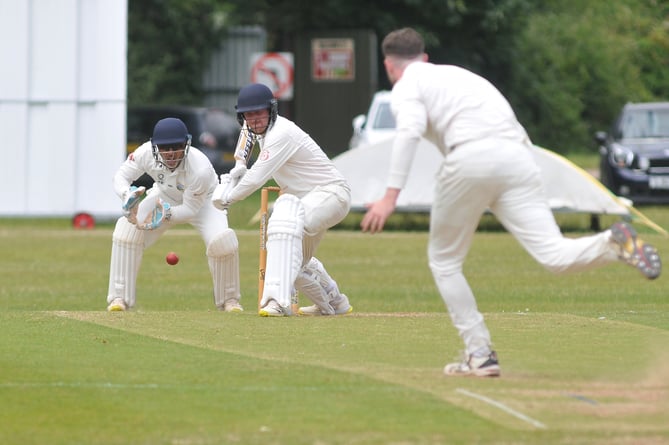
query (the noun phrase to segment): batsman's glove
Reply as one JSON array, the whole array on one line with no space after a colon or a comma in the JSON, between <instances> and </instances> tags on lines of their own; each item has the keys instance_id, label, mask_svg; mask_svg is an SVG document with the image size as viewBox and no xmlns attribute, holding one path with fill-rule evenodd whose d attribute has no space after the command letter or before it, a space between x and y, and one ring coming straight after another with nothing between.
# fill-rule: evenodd
<instances>
[{"instance_id":1,"label":"batsman's glove","mask_svg":"<svg viewBox=\"0 0 669 445\"><path fill-rule=\"evenodd\" d=\"M220 176L220 184L216 187L212 196L212 203L217 209L221 210L226 211L230 205L229 199L228 197L230 192L234 186L234 182L231 173L227 173Z\"/></svg>"},{"instance_id":2,"label":"batsman's glove","mask_svg":"<svg viewBox=\"0 0 669 445\"><path fill-rule=\"evenodd\" d=\"M124 216L128 219L129 223L130 222L136 225L137 221L136 217L137 213L137 207L145 193L146 189L144 186L139 187L131 186L124 194L123 199L122 208Z\"/></svg>"},{"instance_id":3,"label":"batsman's glove","mask_svg":"<svg viewBox=\"0 0 669 445\"><path fill-rule=\"evenodd\" d=\"M247 168L243 163L239 163L234 166L229 172L229 174L232 179L232 182L235 186L239 181L246 173L247 172Z\"/></svg>"},{"instance_id":4,"label":"batsman's glove","mask_svg":"<svg viewBox=\"0 0 669 445\"><path fill-rule=\"evenodd\" d=\"M231 191L239 182L246 173L248 169L243 163L238 163L226 174L222 174L220 177L220 183L217 187L212 197L212 202L216 208L223 210L227 210L230 204L228 197Z\"/></svg>"},{"instance_id":5,"label":"batsman's glove","mask_svg":"<svg viewBox=\"0 0 669 445\"><path fill-rule=\"evenodd\" d=\"M165 222L170 220L171 216L171 207L169 203L162 200L163 199L157 199L155 205L155 206L146 218L144 222L137 224L138 229L143 230L154 230L158 228Z\"/></svg>"}]
</instances>

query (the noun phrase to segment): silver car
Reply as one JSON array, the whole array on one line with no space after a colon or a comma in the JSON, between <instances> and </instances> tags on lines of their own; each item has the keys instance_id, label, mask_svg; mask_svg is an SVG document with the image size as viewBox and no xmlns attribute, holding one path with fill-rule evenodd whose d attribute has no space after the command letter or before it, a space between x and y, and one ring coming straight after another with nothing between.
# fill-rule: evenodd
<instances>
[{"instance_id":1,"label":"silver car","mask_svg":"<svg viewBox=\"0 0 669 445\"><path fill-rule=\"evenodd\" d=\"M396 124L390 108L390 91L378 91L374 95L368 111L366 115L362 114L355 117L352 122L353 130L353 134L349 144L350 149L374 144L383 140L392 138L395 131Z\"/></svg>"}]
</instances>

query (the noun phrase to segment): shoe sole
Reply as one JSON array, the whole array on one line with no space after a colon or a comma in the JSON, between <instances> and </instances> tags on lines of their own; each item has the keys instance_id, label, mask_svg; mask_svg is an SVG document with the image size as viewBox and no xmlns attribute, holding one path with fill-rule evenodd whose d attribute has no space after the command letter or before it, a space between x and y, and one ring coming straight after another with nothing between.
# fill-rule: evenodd
<instances>
[{"instance_id":1,"label":"shoe sole","mask_svg":"<svg viewBox=\"0 0 669 445\"><path fill-rule=\"evenodd\" d=\"M106 309L110 312L120 312L125 311L125 308L123 306L119 305L112 305L114 306L110 306Z\"/></svg>"},{"instance_id":2,"label":"shoe sole","mask_svg":"<svg viewBox=\"0 0 669 445\"><path fill-rule=\"evenodd\" d=\"M622 251L621 258L628 264L636 268L642 275L651 280L658 278L661 272L661 261L656 248L639 239L636 232L633 227L625 223L616 223L611 228L612 237L616 243L620 245Z\"/></svg>"},{"instance_id":3,"label":"shoe sole","mask_svg":"<svg viewBox=\"0 0 669 445\"><path fill-rule=\"evenodd\" d=\"M287 316L287 314L281 313L269 312L263 309L262 309L257 313L262 317L282 317Z\"/></svg>"},{"instance_id":4,"label":"shoe sole","mask_svg":"<svg viewBox=\"0 0 669 445\"><path fill-rule=\"evenodd\" d=\"M307 312L303 312L301 307L299 310L298 308L298 315L303 316L312 317L323 316L323 314L319 312L317 313Z\"/></svg>"},{"instance_id":5,"label":"shoe sole","mask_svg":"<svg viewBox=\"0 0 669 445\"><path fill-rule=\"evenodd\" d=\"M443 374L449 377L500 377L501 373L501 368L497 365L491 365L483 368L479 368L467 371L461 372L454 371L450 372L445 369Z\"/></svg>"},{"instance_id":6,"label":"shoe sole","mask_svg":"<svg viewBox=\"0 0 669 445\"><path fill-rule=\"evenodd\" d=\"M474 369L471 375L478 377L499 377L501 374L501 370L499 366L487 366L489 367Z\"/></svg>"},{"instance_id":7,"label":"shoe sole","mask_svg":"<svg viewBox=\"0 0 669 445\"><path fill-rule=\"evenodd\" d=\"M354 307L350 306L349 307L346 311L342 312L336 312L335 315L345 315L349 314L353 312L353 308Z\"/></svg>"},{"instance_id":8,"label":"shoe sole","mask_svg":"<svg viewBox=\"0 0 669 445\"><path fill-rule=\"evenodd\" d=\"M303 312L303 308L299 308L298 311L298 315L305 316L328 316L326 315L325 315L320 312L316 313L310 312ZM345 315L349 314L353 312L353 308L354 307L350 306L349 307L346 311L342 312L336 312L332 315Z\"/></svg>"}]
</instances>

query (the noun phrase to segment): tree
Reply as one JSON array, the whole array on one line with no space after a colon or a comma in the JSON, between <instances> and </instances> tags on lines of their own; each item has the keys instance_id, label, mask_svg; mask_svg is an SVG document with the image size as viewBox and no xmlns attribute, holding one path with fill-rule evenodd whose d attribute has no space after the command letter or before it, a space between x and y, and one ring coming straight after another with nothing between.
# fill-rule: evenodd
<instances>
[{"instance_id":1,"label":"tree","mask_svg":"<svg viewBox=\"0 0 669 445\"><path fill-rule=\"evenodd\" d=\"M202 80L202 72L207 68L212 53L222 40L225 31L224 24L228 5L215 0L129 0L128 21L128 105L147 104L201 104L203 99Z\"/></svg>"},{"instance_id":2,"label":"tree","mask_svg":"<svg viewBox=\"0 0 669 445\"><path fill-rule=\"evenodd\" d=\"M307 31L334 29L372 29L379 39L394 29L410 25L423 34L431 61L462 66L486 77L506 95L534 142L562 153L592 149L592 132L608 127L615 114L626 101L669 100L669 35L667 28L669 0L619 0L615 2L585 2L579 0L368 0L142 0L129 0L128 103L168 103L201 104L203 97L201 73L207 68L212 53L223 40L228 25L260 25L268 32L270 50L293 51L297 36ZM379 49L378 85L385 89L390 87L386 78Z\"/></svg>"},{"instance_id":3,"label":"tree","mask_svg":"<svg viewBox=\"0 0 669 445\"><path fill-rule=\"evenodd\" d=\"M380 39L390 31L406 26L413 26L423 35L432 61L439 63L452 63L467 67L484 75L494 81L503 84L507 81L510 68L514 37L524 25L531 0L481 0L475 1L453 0L323 0L316 2L308 0L229 0L234 6L230 21L241 24L259 24L268 31L270 50L292 51L296 35L306 31L336 29L372 29ZM379 69L379 84L385 88L389 87L384 70Z\"/></svg>"},{"instance_id":4,"label":"tree","mask_svg":"<svg viewBox=\"0 0 669 445\"><path fill-rule=\"evenodd\" d=\"M584 151L593 148L592 136L595 131L608 128L623 104L629 101L646 101L658 99L669 91L669 76L665 68L668 64L666 25L658 15L657 7L651 3L634 0L614 2L561 1L545 2L528 20L529 26L519 35L510 92L511 101L534 142L559 152Z\"/></svg>"}]
</instances>

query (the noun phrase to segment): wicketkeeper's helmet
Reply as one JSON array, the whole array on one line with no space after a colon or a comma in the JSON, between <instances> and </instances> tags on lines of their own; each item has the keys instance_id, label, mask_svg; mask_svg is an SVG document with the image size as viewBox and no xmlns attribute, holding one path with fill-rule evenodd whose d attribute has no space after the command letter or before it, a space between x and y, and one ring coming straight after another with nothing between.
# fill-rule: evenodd
<instances>
[{"instance_id":1,"label":"wicketkeeper's helmet","mask_svg":"<svg viewBox=\"0 0 669 445\"><path fill-rule=\"evenodd\" d=\"M251 111L255 111L264 109L268 109L270 113L270 117L268 129L272 126L276 119L278 114L278 102L269 88L262 84L257 83L244 86L239 93L236 108L238 121L242 126L244 121L243 113Z\"/></svg>"},{"instance_id":2,"label":"wicketkeeper's helmet","mask_svg":"<svg viewBox=\"0 0 669 445\"><path fill-rule=\"evenodd\" d=\"M151 140L152 148L152 152L155 160L163 165L167 165L160 153L159 147L168 147L182 144L184 147L184 156L180 159L185 160L190 147L192 137L183 121L177 118L169 117L158 121L154 127L153 134Z\"/></svg>"}]
</instances>

